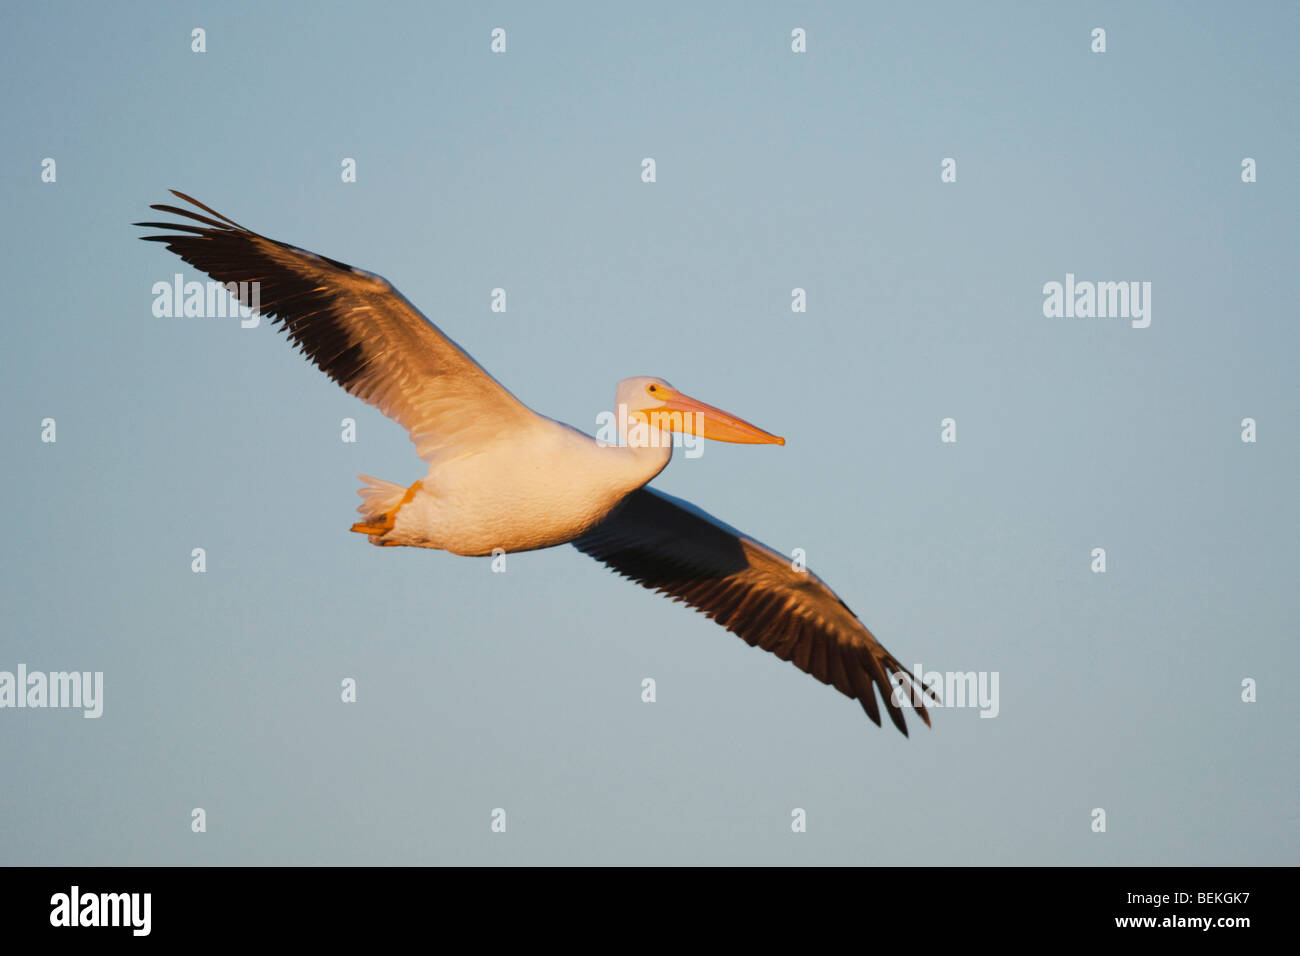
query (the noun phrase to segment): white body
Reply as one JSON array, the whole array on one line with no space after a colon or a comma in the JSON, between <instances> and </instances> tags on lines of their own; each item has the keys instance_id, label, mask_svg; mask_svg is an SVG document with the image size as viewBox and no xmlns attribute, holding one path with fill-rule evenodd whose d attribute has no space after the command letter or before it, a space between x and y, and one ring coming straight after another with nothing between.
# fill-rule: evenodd
<instances>
[{"instance_id":1,"label":"white body","mask_svg":"<svg viewBox=\"0 0 1300 956\"><path fill-rule=\"evenodd\" d=\"M500 548L507 552L544 548L566 543L601 521L625 495L647 483L667 465L671 454L671 436L664 436L664 447L600 446L594 438L554 420L537 416L533 428L435 458L413 495L395 511L393 529L376 543L428 547L463 555L487 555Z\"/></svg>"}]
</instances>

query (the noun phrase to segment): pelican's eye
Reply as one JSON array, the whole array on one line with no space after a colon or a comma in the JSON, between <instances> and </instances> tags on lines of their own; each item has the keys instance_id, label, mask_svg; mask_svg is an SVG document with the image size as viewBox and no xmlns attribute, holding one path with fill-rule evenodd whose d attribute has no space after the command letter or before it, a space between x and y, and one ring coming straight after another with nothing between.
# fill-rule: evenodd
<instances>
[{"instance_id":1,"label":"pelican's eye","mask_svg":"<svg viewBox=\"0 0 1300 956\"><path fill-rule=\"evenodd\" d=\"M653 384L648 385L648 392L655 393L657 390L657 385Z\"/></svg>"}]
</instances>

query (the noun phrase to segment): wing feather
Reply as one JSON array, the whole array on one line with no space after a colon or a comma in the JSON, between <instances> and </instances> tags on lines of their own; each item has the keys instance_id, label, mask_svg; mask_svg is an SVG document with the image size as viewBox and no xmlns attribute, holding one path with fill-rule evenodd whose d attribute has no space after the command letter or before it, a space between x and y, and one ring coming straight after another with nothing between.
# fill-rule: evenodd
<instances>
[{"instance_id":1,"label":"wing feather","mask_svg":"<svg viewBox=\"0 0 1300 956\"><path fill-rule=\"evenodd\" d=\"M905 736L908 732L901 708L893 698L896 683L907 689L906 697L926 724L931 723L921 695L936 699L929 691L914 692L920 686L828 586L810 571L796 572L785 557L726 525L688 503L645 487L629 494L603 522L573 542L578 549L643 586L694 607L747 642L771 652L858 701L874 723L881 725L878 692L892 721Z\"/></svg>"},{"instance_id":2,"label":"wing feather","mask_svg":"<svg viewBox=\"0 0 1300 956\"><path fill-rule=\"evenodd\" d=\"M240 302L271 318L313 363L349 392L407 428L421 458L432 461L441 451L468 441L482 442L526 427L538 418L438 329L382 277L253 232L189 196L172 189L173 194L210 215L163 203L151 208L182 217L190 222L143 222L135 225L174 230L171 234L140 237L163 243L183 260L221 283L239 283Z\"/></svg>"}]
</instances>

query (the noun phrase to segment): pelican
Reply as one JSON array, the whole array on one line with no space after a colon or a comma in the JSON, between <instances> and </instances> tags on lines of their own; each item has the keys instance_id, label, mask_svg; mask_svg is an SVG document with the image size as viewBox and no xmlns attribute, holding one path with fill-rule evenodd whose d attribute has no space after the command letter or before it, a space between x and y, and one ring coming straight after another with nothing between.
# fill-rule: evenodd
<instances>
[{"instance_id":1,"label":"pelican","mask_svg":"<svg viewBox=\"0 0 1300 956\"><path fill-rule=\"evenodd\" d=\"M856 699L877 727L881 722L876 691L896 728L908 734L900 703L909 703L929 726L924 697L938 699L889 653L837 595L815 574L690 504L645 486L667 466L672 452L672 431L724 442L784 445L784 439L680 392L660 377L632 377L618 383L614 408L625 410L627 425L619 443L604 442L526 407L444 334L382 277L253 232L182 192L170 192L196 209L156 203L154 209L188 221L135 223L169 233L139 237L159 243L221 284L238 283L240 301L270 319L324 374L407 430L428 472L409 486L363 475L361 519L351 527L375 545L425 547L470 556L572 545L625 577L704 613L728 630Z\"/></svg>"}]
</instances>

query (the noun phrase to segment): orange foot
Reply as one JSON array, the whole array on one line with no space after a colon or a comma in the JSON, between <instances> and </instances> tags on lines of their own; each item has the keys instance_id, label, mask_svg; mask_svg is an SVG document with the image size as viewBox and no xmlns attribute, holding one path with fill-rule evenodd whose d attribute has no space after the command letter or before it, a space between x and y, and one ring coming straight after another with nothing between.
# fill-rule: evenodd
<instances>
[{"instance_id":1,"label":"orange foot","mask_svg":"<svg viewBox=\"0 0 1300 956\"><path fill-rule=\"evenodd\" d=\"M376 536L382 536L393 530L397 514L404 505L413 499L415 495L422 487L422 480L417 480L413 485L409 487L396 508L380 516L379 520L358 522L354 523L349 530L353 532ZM394 546L396 542L375 542L379 544Z\"/></svg>"}]
</instances>

